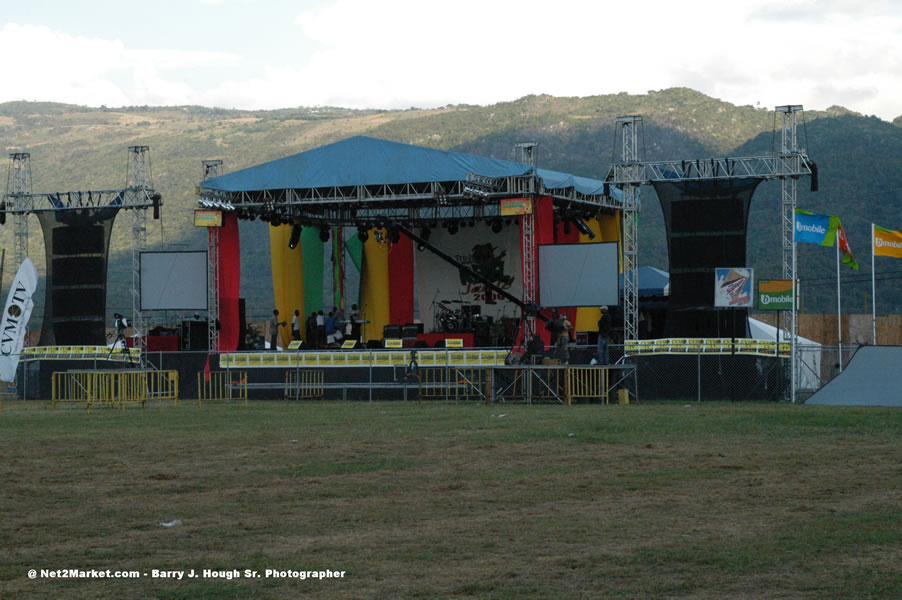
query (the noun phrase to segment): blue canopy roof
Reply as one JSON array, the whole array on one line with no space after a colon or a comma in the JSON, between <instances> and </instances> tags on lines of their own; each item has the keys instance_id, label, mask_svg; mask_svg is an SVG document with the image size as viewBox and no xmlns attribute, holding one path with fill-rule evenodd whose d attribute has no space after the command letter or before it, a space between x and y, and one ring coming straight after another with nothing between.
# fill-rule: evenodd
<instances>
[{"instance_id":1,"label":"blue canopy roof","mask_svg":"<svg viewBox=\"0 0 902 600\"><path fill-rule=\"evenodd\" d=\"M662 296L669 295L669 273L657 268L649 266L641 266L638 268L639 290L639 297L645 297ZM621 291L623 288L623 276L621 273L620 278Z\"/></svg>"},{"instance_id":2,"label":"blue canopy roof","mask_svg":"<svg viewBox=\"0 0 902 600\"><path fill-rule=\"evenodd\" d=\"M428 148L363 136L357 136L287 157L209 179L201 183L202 188L227 192L244 192L270 190L323 188L433 182L463 181L470 175L498 178L525 175L533 169L527 164ZM536 172L547 190L567 189L572 188L584 195L602 195L603 181L538 168Z\"/></svg>"}]
</instances>

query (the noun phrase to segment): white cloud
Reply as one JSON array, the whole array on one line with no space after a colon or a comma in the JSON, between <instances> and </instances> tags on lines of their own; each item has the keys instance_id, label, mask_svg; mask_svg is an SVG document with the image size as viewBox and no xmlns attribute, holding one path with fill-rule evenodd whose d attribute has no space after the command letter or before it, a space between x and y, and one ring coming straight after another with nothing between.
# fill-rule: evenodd
<instances>
[{"instance_id":1,"label":"white cloud","mask_svg":"<svg viewBox=\"0 0 902 600\"><path fill-rule=\"evenodd\" d=\"M9 58L21 47L27 54L6 69L8 80L18 82L14 90L0 90L0 101L20 97L98 105L190 103L240 108L273 108L303 105L333 105L361 108L435 107L450 103L488 104L539 93L582 96L685 86L736 104L804 104L807 109L823 109L835 104L890 120L902 112L902 9L890 0L748 0L744 2L644 0L622 3L574 0L504 2L464 0L443 4L410 0L329 0L296 16L297 35L259 65L230 51L184 52L177 49L134 50L127 42L76 37L37 27L6 25L0 32L0 53ZM221 79L202 88L214 73ZM230 49L228 36L223 36L223 48Z\"/></svg>"}]
</instances>

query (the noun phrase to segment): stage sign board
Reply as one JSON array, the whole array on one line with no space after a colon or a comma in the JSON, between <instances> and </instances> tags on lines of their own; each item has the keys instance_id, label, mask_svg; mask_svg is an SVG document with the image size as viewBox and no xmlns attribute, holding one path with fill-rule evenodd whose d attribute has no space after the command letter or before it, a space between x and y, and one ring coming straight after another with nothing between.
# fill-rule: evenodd
<instances>
[{"instance_id":1,"label":"stage sign board","mask_svg":"<svg viewBox=\"0 0 902 600\"><path fill-rule=\"evenodd\" d=\"M212 210L196 209L194 212L194 226L199 227L222 227L222 212L218 210Z\"/></svg>"},{"instance_id":2,"label":"stage sign board","mask_svg":"<svg viewBox=\"0 0 902 600\"><path fill-rule=\"evenodd\" d=\"M357 340L350 339L348 340L344 340L341 347L344 350L350 350L355 348L357 344Z\"/></svg>"},{"instance_id":3,"label":"stage sign board","mask_svg":"<svg viewBox=\"0 0 902 600\"><path fill-rule=\"evenodd\" d=\"M732 268L715 268L714 307L737 308L748 308L753 307L754 296L753 292L754 286L753 269L742 267Z\"/></svg>"},{"instance_id":4,"label":"stage sign board","mask_svg":"<svg viewBox=\"0 0 902 600\"><path fill-rule=\"evenodd\" d=\"M386 338L384 341L384 347L392 349L399 349L403 348L403 343L402 339L398 338Z\"/></svg>"},{"instance_id":5,"label":"stage sign board","mask_svg":"<svg viewBox=\"0 0 902 600\"><path fill-rule=\"evenodd\" d=\"M445 338L445 348L463 348L463 338Z\"/></svg>"},{"instance_id":6,"label":"stage sign board","mask_svg":"<svg viewBox=\"0 0 902 600\"><path fill-rule=\"evenodd\" d=\"M501 199L499 203L499 212L500 216L515 216L527 214L531 214L533 212L532 205L532 199L524 197L525 198L511 198Z\"/></svg>"},{"instance_id":7,"label":"stage sign board","mask_svg":"<svg viewBox=\"0 0 902 600\"><path fill-rule=\"evenodd\" d=\"M301 340L294 340L289 343L287 350L300 350L303 343Z\"/></svg>"},{"instance_id":8,"label":"stage sign board","mask_svg":"<svg viewBox=\"0 0 902 600\"><path fill-rule=\"evenodd\" d=\"M792 310L792 280L761 280L758 284L758 293L757 308L760 310Z\"/></svg>"}]
</instances>

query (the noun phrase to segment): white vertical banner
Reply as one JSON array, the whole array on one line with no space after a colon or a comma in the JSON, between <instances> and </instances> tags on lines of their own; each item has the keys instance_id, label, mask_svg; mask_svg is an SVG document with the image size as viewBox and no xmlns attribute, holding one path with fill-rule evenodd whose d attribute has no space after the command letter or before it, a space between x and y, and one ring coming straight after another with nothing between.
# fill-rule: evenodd
<instances>
[{"instance_id":1,"label":"white vertical banner","mask_svg":"<svg viewBox=\"0 0 902 600\"><path fill-rule=\"evenodd\" d=\"M520 317L520 308L488 288L481 282L425 249L415 253L418 310L426 331L458 331L473 314L498 320L504 317ZM505 226L500 233L495 233L481 221L472 227L461 227L454 236L441 227L432 230L429 242L510 294L518 298L522 297L522 280L519 230L518 226Z\"/></svg>"},{"instance_id":2,"label":"white vertical banner","mask_svg":"<svg viewBox=\"0 0 902 600\"><path fill-rule=\"evenodd\" d=\"M33 308L32 296L37 286L38 276L32 261L26 257L16 275L9 292L0 323L0 380L10 382L15 380L16 370L27 330L27 324Z\"/></svg>"}]
</instances>

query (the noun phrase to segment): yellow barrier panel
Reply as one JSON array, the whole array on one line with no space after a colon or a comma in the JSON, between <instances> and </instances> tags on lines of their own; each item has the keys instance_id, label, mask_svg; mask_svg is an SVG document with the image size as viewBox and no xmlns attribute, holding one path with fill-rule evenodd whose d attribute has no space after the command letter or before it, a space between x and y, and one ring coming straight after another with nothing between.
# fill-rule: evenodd
<instances>
[{"instance_id":1,"label":"yellow barrier panel","mask_svg":"<svg viewBox=\"0 0 902 600\"><path fill-rule=\"evenodd\" d=\"M324 396L324 371L320 369L299 369L295 370L286 371L284 394L285 399L292 399L296 400L317 398L322 400Z\"/></svg>"},{"instance_id":2,"label":"yellow barrier panel","mask_svg":"<svg viewBox=\"0 0 902 600\"><path fill-rule=\"evenodd\" d=\"M608 369L596 367L569 367L567 371L565 394L566 405L571 405L573 399L602 399L605 404L609 404L608 381Z\"/></svg>"},{"instance_id":3,"label":"yellow barrier panel","mask_svg":"<svg viewBox=\"0 0 902 600\"><path fill-rule=\"evenodd\" d=\"M226 371L211 371L207 373L202 371L198 373L198 405L202 406L203 401L243 401L246 408L248 404L247 371L224 370Z\"/></svg>"},{"instance_id":4,"label":"yellow barrier panel","mask_svg":"<svg viewBox=\"0 0 902 600\"><path fill-rule=\"evenodd\" d=\"M178 372L174 370L168 371L152 371L130 370L128 371L74 371L53 373L51 389L52 408L55 409L58 402L69 402L84 403L88 409L96 406L124 409L129 404L139 404L143 407L148 400L172 400L178 407Z\"/></svg>"},{"instance_id":5,"label":"yellow barrier panel","mask_svg":"<svg viewBox=\"0 0 902 600\"><path fill-rule=\"evenodd\" d=\"M435 367L425 368L421 366L419 370L419 399L424 400L452 400L488 399L489 383L489 370L480 368L454 367Z\"/></svg>"}]
</instances>

